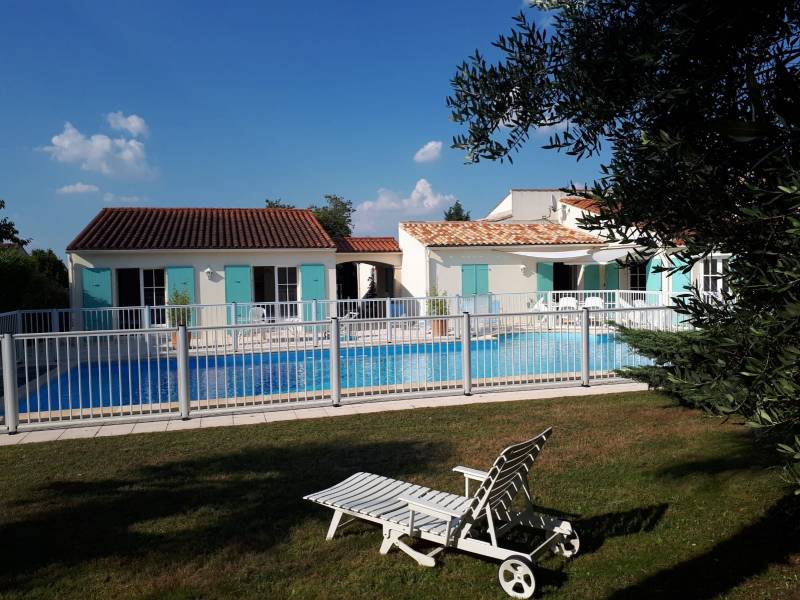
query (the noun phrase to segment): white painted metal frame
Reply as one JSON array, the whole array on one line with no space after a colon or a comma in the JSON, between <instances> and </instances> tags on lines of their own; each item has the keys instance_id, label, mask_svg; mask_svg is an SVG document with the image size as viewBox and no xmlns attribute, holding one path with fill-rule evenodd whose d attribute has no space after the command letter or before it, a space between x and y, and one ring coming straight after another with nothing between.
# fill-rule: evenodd
<instances>
[{"instance_id":1,"label":"white painted metal frame","mask_svg":"<svg viewBox=\"0 0 800 600\"><path fill-rule=\"evenodd\" d=\"M573 556L579 549L578 535L568 521L535 511L527 476L552 429L548 428L536 437L504 449L488 472L459 466L453 469L465 476L465 496L450 494L368 473L358 473L330 488L303 497L335 511L326 536L328 540L333 539L338 528L359 518L383 526L383 540L379 552L386 555L394 546L423 566L434 567L436 555L447 547L503 561L499 573L502 588L514 598L527 598L532 596L535 584L530 567L532 561L548 551L567 557ZM526 553L503 546L503 537L517 525L544 530L545 536L536 547ZM402 540L404 536L423 539L439 545L428 554L418 551ZM521 511L512 510L512 504L521 490L524 495L525 508ZM473 496L469 495L469 481L480 483ZM503 579L510 570L514 575L511 581ZM345 515L351 518L342 523Z\"/></svg>"}]
</instances>

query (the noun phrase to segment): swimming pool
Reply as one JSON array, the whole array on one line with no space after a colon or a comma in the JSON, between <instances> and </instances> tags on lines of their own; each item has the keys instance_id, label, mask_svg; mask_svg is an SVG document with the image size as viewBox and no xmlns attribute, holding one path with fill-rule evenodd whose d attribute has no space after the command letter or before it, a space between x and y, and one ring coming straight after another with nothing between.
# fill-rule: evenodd
<instances>
[{"instance_id":1,"label":"swimming pool","mask_svg":"<svg viewBox=\"0 0 800 600\"><path fill-rule=\"evenodd\" d=\"M148 360L96 362L75 367L49 380L36 389L32 385L19 394L20 413L51 410L144 405L177 401L177 364L174 357ZM302 351L225 354L189 357L190 402L228 398L306 394L322 397L330 388L329 352L326 348ZM351 347L341 347L340 375L343 394L360 390L380 392L401 391L410 388L458 386L462 377L461 343L457 341ZM510 333L472 341L471 373L475 383L536 376L573 377L581 371L580 333L575 332ZM592 372L608 372L616 368L645 363L611 333L590 335L590 368Z\"/></svg>"}]
</instances>

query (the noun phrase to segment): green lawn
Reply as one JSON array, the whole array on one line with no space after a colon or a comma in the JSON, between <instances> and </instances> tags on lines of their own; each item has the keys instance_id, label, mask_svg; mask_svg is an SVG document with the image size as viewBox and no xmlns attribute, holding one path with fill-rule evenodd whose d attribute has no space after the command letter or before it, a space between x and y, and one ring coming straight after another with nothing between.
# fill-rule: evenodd
<instances>
[{"instance_id":1,"label":"green lawn","mask_svg":"<svg viewBox=\"0 0 800 600\"><path fill-rule=\"evenodd\" d=\"M771 455L757 452L745 427L680 408L656 393L629 394L477 405L248 426L0 447L0 597L5 598L464 598L502 598L495 563L455 552L444 553L435 569L424 569L399 552L379 556L380 530L370 525L351 526L332 542L323 541L330 512L300 499L304 494L327 486L361 469L454 491L462 490L462 480L449 469L458 464L486 469L498 451L551 425L556 429L534 470L532 483L539 505L568 514L582 536L582 553L570 561L551 556L536 566L537 598L790 598L800 591L800 518L776 470L768 468Z\"/></svg>"}]
</instances>

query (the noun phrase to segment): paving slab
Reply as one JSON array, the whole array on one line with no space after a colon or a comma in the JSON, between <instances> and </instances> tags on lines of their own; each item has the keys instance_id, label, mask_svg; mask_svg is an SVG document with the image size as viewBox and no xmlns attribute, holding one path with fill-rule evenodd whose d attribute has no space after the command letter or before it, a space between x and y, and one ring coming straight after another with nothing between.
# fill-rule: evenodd
<instances>
[{"instance_id":1,"label":"paving slab","mask_svg":"<svg viewBox=\"0 0 800 600\"><path fill-rule=\"evenodd\" d=\"M65 429L59 439L59 440L74 439L86 439L95 437L101 426L88 426L86 427L74 427Z\"/></svg>"},{"instance_id":2,"label":"paving slab","mask_svg":"<svg viewBox=\"0 0 800 600\"><path fill-rule=\"evenodd\" d=\"M128 423L124 424L102 425L96 435L96 437L107 437L119 435L125 435L131 433L135 425L134 423Z\"/></svg>"},{"instance_id":3,"label":"paving slab","mask_svg":"<svg viewBox=\"0 0 800 600\"><path fill-rule=\"evenodd\" d=\"M132 433L139 433L162 432L167 430L168 422L167 420L160 420L162 421L139 422L135 424Z\"/></svg>"}]
</instances>

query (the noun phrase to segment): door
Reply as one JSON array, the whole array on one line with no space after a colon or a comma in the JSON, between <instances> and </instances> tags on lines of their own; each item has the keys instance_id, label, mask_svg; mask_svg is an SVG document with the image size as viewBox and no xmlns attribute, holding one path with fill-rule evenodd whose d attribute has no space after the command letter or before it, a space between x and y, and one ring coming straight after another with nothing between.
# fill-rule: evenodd
<instances>
[{"instance_id":1,"label":"door","mask_svg":"<svg viewBox=\"0 0 800 600\"><path fill-rule=\"evenodd\" d=\"M112 306L112 292L111 269L105 268L82 268L82 305L84 309L102 309ZM88 330L99 330L110 329L112 325L111 311L101 310L97 311L91 310L83 310L84 328Z\"/></svg>"},{"instance_id":2,"label":"door","mask_svg":"<svg viewBox=\"0 0 800 600\"><path fill-rule=\"evenodd\" d=\"M194 268L186 266L172 266L166 268L166 276L168 289L167 300L168 304L171 303L171 298L176 291L184 293L188 296L189 304L195 304L195 295ZM189 310L189 317L186 323L190 326L196 324L196 319L195 310ZM169 322L168 325L173 326Z\"/></svg>"},{"instance_id":3,"label":"door","mask_svg":"<svg viewBox=\"0 0 800 600\"><path fill-rule=\"evenodd\" d=\"M251 283L251 268L247 265L229 265L224 267L225 287L225 303L235 303L244 305L236 307L235 323L246 323L249 319L249 304L252 298ZM228 323L231 323L231 315L228 313Z\"/></svg>"},{"instance_id":4,"label":"door","mask_svg":"<svg viewBox=\"0 0 800 600\"><path fill-rule=\"evenodd\" d=\"M553 291L553 263L538 262L536 266L537 280L537 292L541 293L545 293Z\"/></svg>"},{"instance_id":5,"label":"door","mask_svg":"<svg viewBox=\"0 0 800 600\"><path fill-rule=\"evenodd\" d=\"M121 268L116 270L117 290L117 305L120 307L142 307L140 272L139 268ZM141 318L141 310L132 308L127 310L118 311L119 318L118 323L120 329L136 329L140 328Z\"/></svg>"},{"instance_id":6,"label":"door","mask_svg":"<svg viewBox=\"0 0 800 600\"><path fill-rule=\"evenodd\" d=\"M687 293L687 288L691 288L691 271L683 273L679 271L672 274L670 278L671 280L671 290L673 294ZM686 266L686 261L680 259L676 257L672 259L675 266Z\"/></svg>"},{"instance_id":7,"label":"door","mask_svg":"<svg viewBox=\"0 0 800 600\"><path fill-rule=\"evenodd\" d=\"M662 273L655 270L661 266L661 260L658 258L653 258L647 263L646 272L646 291L651 292L658 292L662 291ZM650 299L650 295L648 295L647 304L656 303L655 298L652 302Z\"/></svg>"},{"instance_id":8,"label":"door","mask_svg":"<svg viewBox=\"0 0 800 600\"><path fill-rule=\"evenodd\" d=\"M305 301L322 300L326 299L325 286L325 266L321 264L305 264L300 266L301 300ZM303 320L308 321L318 319L322 315L322 311L318 306L317 315L312 312L313 304L303 304Z\"/></svg>"}]
</instances>

